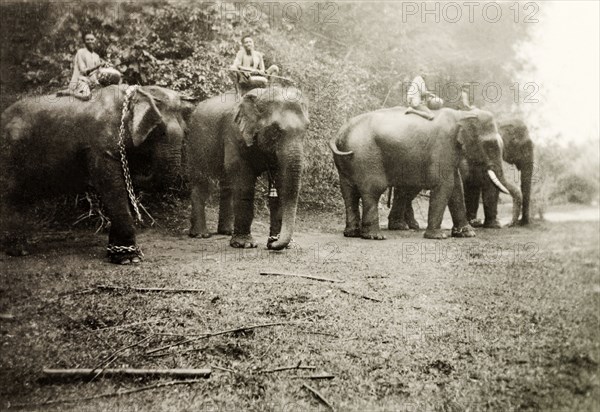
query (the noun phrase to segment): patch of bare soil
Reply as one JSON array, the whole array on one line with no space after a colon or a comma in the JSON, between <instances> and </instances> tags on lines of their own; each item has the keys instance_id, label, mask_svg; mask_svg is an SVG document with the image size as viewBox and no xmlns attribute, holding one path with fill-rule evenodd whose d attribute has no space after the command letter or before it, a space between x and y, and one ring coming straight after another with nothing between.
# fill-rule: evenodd
<instances>
[{"instance_id":1,"label":"patch of bare soil","mask_svg":"<svg viewBox=\"0 0 600 412\"><path fill-rule=\"evenodd\" d=\"M594 410L600 399L598 376L600 288L598 222L534 223L530 227L478 230L476 239L425 240L421 232L384 232L388 240L376 241L343 238L343 212L333 214L301 213L293 249L272 253L263 246L252 250L231 249L225 235L203 240L188 238L182 230L147 229L138 236L146 257L140 266L114 266L104 259L105 234L88 231L49 232L40 238L32 255L20 258L0 257L0 405L1 409L102 410L236 410L287 411L326 410L324 403L302 385L306 382L339 411L497 410ZM168 386L126 395L87 399L94 396L166 382L171 379L98 377L76 381L43 381L41 368L93 368L107 364L112 368L212 368L212 377L187 385ZM98 285L200 289L193 292L148 292L125 289L101 289ZM253 226L256 238L266 244L268 220L260 216ZM309 275L341 281L331 282L288 276L260 276L260 272ZM334 379L310 379L314 374L334 374Z\"/></svg>"}]
</instances>

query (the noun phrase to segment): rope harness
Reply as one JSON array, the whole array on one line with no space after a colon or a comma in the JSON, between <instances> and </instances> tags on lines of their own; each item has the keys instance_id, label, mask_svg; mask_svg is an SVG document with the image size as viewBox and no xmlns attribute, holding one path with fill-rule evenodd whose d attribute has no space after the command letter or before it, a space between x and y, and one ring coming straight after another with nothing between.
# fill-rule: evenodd
<instances>
[{"instance_id":1,"label":"rope harness","mask_svg":"<svg viewBox=\"0 0 600 412\"><path fill-rule=\"evenodd\" d=\"M138 205L138 201L134 192L125 149L125 139L127 132L125 125L125 121L129 111L129 102L139 86L135 85L127 87L125 99L123 103L121 121L119 132L119 139L118 143L121 159L123 173L130 202L134 210L136 219L138 222L142 223L143 221Z\"/></svg>"}]
</instances>

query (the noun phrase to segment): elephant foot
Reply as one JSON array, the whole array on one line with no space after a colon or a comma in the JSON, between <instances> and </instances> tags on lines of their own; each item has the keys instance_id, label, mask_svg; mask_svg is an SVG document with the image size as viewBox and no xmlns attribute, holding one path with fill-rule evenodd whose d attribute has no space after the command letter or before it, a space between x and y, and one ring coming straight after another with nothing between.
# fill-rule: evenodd
<instances>
[{"instance_id":1,"label":"elephant foot","mask_svg":"<svg viewBox=\"0 0 600 412\"><path fill-rule=\"evenodd\" d=\"M410 229L409 225L405 222L403 221L393 220L389 220L388 223L388 230L408 230Z\"/></svg>"},{"instance_id":2,"label":"elephant foot","mask_svg":"<svg viewBox=\"0 0 600 412\"><path fill-rule=\"evenodd\" d=\"M502 227L499 221L495 219L490 221L485 221L483 225L484 228L499 229Z\"/></svg>"},{"instance_id":3,"label":"elephant foot","mask_svg":"<svg viewBox=\"0 0 600 412\"><path fill-rule=\"evenodd\" d=\"M233 229L229 228L218 227L217 232L217 234L226 235L233 235Z\"/></svg>"},{"instance_id":4,"label":"elephant foot","mask_svg":"<svg viewBox=\"0 0 600 412\"><path fill-rule=\"evenodd\" d=\"M234 234L231 239L230 242L230 246L236 248L254 248L258 247L256 242L250 234L242 235L236 235Z\"/></svg>"},{"instance_id":5,"label":"elephant foot","mask_svg":"<svg viewBox=\"0 0 600 412\"><path fill-rule=\"evenodd\" d=\"M347 237L361 237L361 233L359 228L354 228L350 229L346 228L344 231L344 236Z\"/></svg>"},{"instance_id":6,"label":"elephant foot","mask_svg":"<svg viewBox=\"0 0 600 412\"><path fill-rule=\"evenodd\" d=\"M212 236L211 233L207 232L201 233L197 233L190 231L188 235L189 237L194 238L209 238Z\"/></svg>"},{"instance_id":7,"label":"elephant foot","mask_svg":"<svg viewBox=\"0 0 600 412\"><path fill-rule=\"evenodd\" d=\"M460 228L453 227L452 230L451 235L452 237L465 238L475 237L476 235L475 231L473 229L470 225L467 225Z\"/></svg>"},{"instance_id":8,"label":"elephant foot","mask_svg":"<svg viewBox=\"0 0 600 412\"><path fill-rule=\"evenodd\" d=\"M273 247L273 244L279 240L280 235L278 234L274 236L269 236L267 242L267 249L270 249L277 250L277 248ZM292 238L288 244L284 247L284 249L288 249L295 248L297 245L293 238Z\"/></svg>"},{"instance_id":9,"label":"elephant foot","mask_svg":"<svg viewBox=\"0 0 600 412\"><path fill-rule=\"evenodd\" d=\"M520 226L524 226L529 225L530 221L529 222L529 218L522 218L522 219L518 221L518 223Z\"/></svg>"},{"instance_id":10,"label":"elephant foot","mask_svg":"<svg viewBox=\"0 0 600 412\"><path fill-rule=\"evenodd\" d=\"M408 228L412 230L420 230L420 227L418 223L415 219L410 219L412 220L408 220Z\"/></svg>"},{"instance_id":11,"label":"elephant foot","mask_svg":"<svg viewBox=\"0 0 600 412\"><path fill-rule=\"evenodd\" d=\"M111 258L111 263L123 265L137 264L141 263L141 259L135 256L130 258L125 258L115 259Z\"/></svg>"},{"instance_id":12,"label":"elephant foot","mask_svg":"<svg viewBox=\"0 0 600 412\"><path fill-rule=\"evenodd\" d=\"M469 220L469 223L471 227L476 228L484 226L483 225L483 221L482 223L481 219L474 218L474 219Z\"/></svg>"},{"instance_id":13,"label":"elephant foot","mask_svg":"<svg viewBox=\"0 0 600 412\"><path fill-rule=\"evenodd\" d=\"M133 264L138 264L142 261L143 254L141 250L138 246L123 246L109 245L107 248L107 254L110 262L114 264L126 265Z\"/></svg>"},{"instance_id":14,"label":"elephant foot","mask_svg":"<svg viewBox=\"0 0 600 412\"><path fill-rule=\"evenodd\" d=\"M385 236L377 232L373 233L365 233L361 234L361 238L363 239L372 240L385 240L386 238Z\"/></svg>"},{"instance_id":15,"label":"elephant foot","mask_svg":"<svg viewBox=\"0 0 600 412\"><path fill-rule=\"evenodd\" d=\"M424 238L431 239L447 239L447 234L445 233L440 229L427 229L424 234Z\"/></svg>"}]
</instances>

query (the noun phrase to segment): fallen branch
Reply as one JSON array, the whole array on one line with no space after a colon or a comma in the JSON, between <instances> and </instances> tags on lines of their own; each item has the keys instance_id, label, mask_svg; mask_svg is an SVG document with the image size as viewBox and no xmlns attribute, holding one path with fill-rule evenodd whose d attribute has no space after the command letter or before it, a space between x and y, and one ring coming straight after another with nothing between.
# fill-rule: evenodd
<instances>
[{"instance_id":1,"label":"fallen branch","mask_svg":"<svg viewBox=\"0 0 600 412\"><path fill-rule=\"evenodd\" d=\"M142 369L110 368L104 370L104 376L133 376L154 377L169 376L185 378L190 378L197 377L208 378L211 373L211 368L195 369ZM42 372L46 378L89 378L97 369L82 368L80 369L48 369L44 368Z\"/></svg>"},{"instance_id":2,"label":"fallen branch","mask_svg":"<svg viewBox=\"0 0 600 412\"><path fill-rule=\"evenodd\" d=\"M321 402L335 412L335 408L315 389L305 383L304 383L302 387L306 389L314 395Z\"/></svg>"},{"instance_id":3,"label":"fallen branch","mask_svg":"<svg viewBox=\"0 0 600 412\"><path fill-rule=\"evenodd\" d=\"M151 335L135 343L122 348L114 352L103 360L102 362L92 369L92 371L99 371L93 376L91 380L93 380L98 377L101 373L105 371L109 365L117 359L118 355L126 350L139 345L147 341L153 337Z\"/></svg>"},{"instance_id":4,"label":"fallen branch","mask_svg":"<svg viewBox=\"0 0 600 412\"><path fill-rule=\"evenodd\" d=\"M14 404L10 406L17 407L40 406L46 405L64 403L71 403L91 400L108 397L121 396L144 391L170 386L184 384L191 384L201 382L205 379L193 379L189 380L180 380L164 382L137 388L115 392L111 392L80 398L74 398L58 399L35 403Z\"/></svg>"},{"instance_id":5,"label":"fallen branch","mask_svg":"<svg viewBox=\"0 0 600 412\"><path fill-rule=\"evenodd\" d=\"M211 364L211 367L215 369L224 371L229 372L234 374L238 374L240 373L236 371L228 368L226 368Z\"/></svg>"},{"instance_id":6,"label":"fallen branch","mask_svg":"<svg viewBox=\"0 0 600 412\"><path fill-rule=\"evenodd\" d=\"M305 366L295 365L297 366L280 367L272 369L258 371L258 373L262 373L264 374L269 373L273 373L282 371L293 370L314 370L317 368L314 366Z\"/></svg>"},{"instance_id":7,"label":"fallen branch","mask_svg":"<svg viewBox=\"0 0 600 412\"><path fill-rule=\"evenodd\" d=\"M320 374L302 376L296 376L290 378L292 379L308 379L312 380L329 379L334 379L335 375L324 373Z\"/></svg>"},{"instance_id":8,"label":"fallen branch","mask_svg":"<svg viewBox=\"0 0 600 412\"><path fill-rule=\"evenodd\" d=\"M329 333L316 331L304 330L299 330L298 332L300 333L311 334L327 336L336 338L340 338L339 337L338 335Z\"/></svg>"},{"instance_id":9,"label":"fallen branch","mask_svg":"<svg viewBox=\"0 0 600 412\"><path fill-rule=\"evenodd\" d=\"M174 343L174 344L167 345L147 351L145 355L148 355L164 350L174 347L193 342L203 339L224 334L238 332L260 328L273 326L286 325L291 323L289 322L278 322L276 323L272 323L266 324L241 327L236 328L213 333L208 333L198 337Z\"/></svg>"},{"instance_id":10,"label":"fallen branch","mask_svg":"<svg viewBox=\"0 0 600 412\"><path fill-rule=\"evenodd\" d=\"M346 294L352 295L363 298L364 299L373 301L378 302L383 302L382 300L364 295L353 292L351 292L342 288L338 288L340 291Z\"/></svg>"},{"instance_id":11,"label":"fallen branch","mask_svg":"<svg viewBox=\"0 0 600 412\"><path fill-rule=\"evenodd\" d=\"M106 285L97 285L96 288L102 290L119 290L141 292L158 292L181 293L204 293L204 290L197 289L179 288L166 288L144 287L131 287L127 286L123 287L122 286Z\"/></svg>"},{"instance_id":12,"label":"fallen branch","mask_svg":"<svg viewBox=\"0 0 600 412\"><path fill-rule=\"evenodd\" d=\"M283 276L296 277L303 278L320 281L336 283L343 283L343 281L341 280L334 279L322 277L298 274L281 273L273 272L260 272L260 275L265 276Z\"/></svg>"},{"instance_id":13,"label":"fallen branch","mask_svg":"<svg viewBox=\"0 0 600 412\"><path fill-rule=\"evenodd\" d=\"M152 323L163 319L154 319L152 320L151 320L136 322L128 324L122 324L110 326L105 327L92 330L95 332L102 331L104 331L110 329L129 328L129 327ZM162 334L158 334L156 335L160 335Z\"/></svg>"}]
</instances>

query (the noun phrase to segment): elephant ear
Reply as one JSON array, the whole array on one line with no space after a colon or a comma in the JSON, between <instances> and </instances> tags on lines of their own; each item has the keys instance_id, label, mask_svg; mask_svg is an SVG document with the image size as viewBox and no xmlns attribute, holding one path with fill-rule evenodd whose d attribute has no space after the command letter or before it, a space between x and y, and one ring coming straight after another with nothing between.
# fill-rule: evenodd
<instances>
[{"instance_id":1,"label":"elephant ear","mask_svg":"<svg viewBox=\"0 0 600 412\"><path fill-rule=\"evenodd\" d=\"M257 102L258 96L253 89L245 95L235 110L234 119L240 131L242 140L248 147L254 145L254 138L258 130L258 125L260 113L257 107Z\"/></svg>"},{"instance_id":2,"label":"elephant ear","mask_svg":"<svg viewBox=\"0 0 600 412\"><path fill-rule=\"evenodd\" d=\"M470 112L466 112L466 114L459 120L458 125L457 141L461 146L465 147L474 136L477 136L477 131L479 120L478 116L474 113Z\"/></svg>"},{"instance_id":3,"label":"elephant ear","mask_svg":"<svg viewBox=\"0 0 600 412\"><path fill-rule=\"evenodd\" d=\"M136 147L143 143L154 128L163 123L162 119L162 115L155 102L161 100L154 97L145 91L138 89L132 101L132 112L133 112L131 128L131 134L133 143Z\"/></svg>"}]
</instances>

